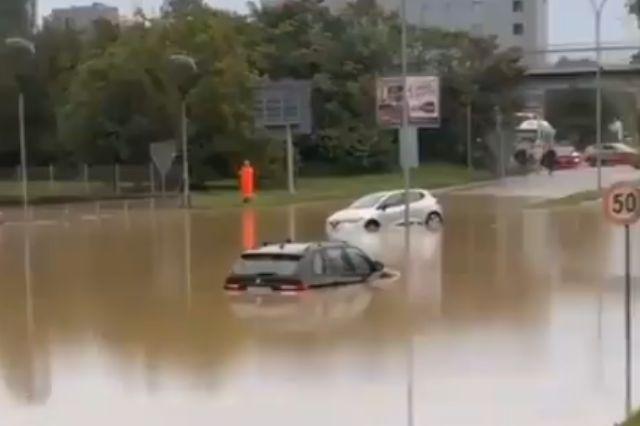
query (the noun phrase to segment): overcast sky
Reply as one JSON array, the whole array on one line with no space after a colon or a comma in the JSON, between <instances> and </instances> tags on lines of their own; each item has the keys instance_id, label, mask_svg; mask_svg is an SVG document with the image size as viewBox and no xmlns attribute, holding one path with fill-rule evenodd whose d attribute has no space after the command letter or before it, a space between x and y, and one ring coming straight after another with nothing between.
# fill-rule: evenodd
<instances>
[{"instance_id":1,"label":"overcast sky","mask_svg":"<svg viewBox=\"0 0 640 426\"><path fill-rule=\"evenodd\" d=\"M593 14L589 0L548 0L550 4L550 40L551 44L566 43L592 42L594 33ZM603 39L607 41L618 42L622 41L640 43L640 34L635 23L626 12L624 5L626 0L609 0L606 7L603 22ZM141 7L149 14L156 14L162 0L102 0L103 3L119 7L121 14L130 14L134 8ZM89 4L93 0L39 0L39 10L41 15L48 15L52 8ZM247 9L246 0L207 0L213 6L245 13Z\"/></svg>"}]
</instances>

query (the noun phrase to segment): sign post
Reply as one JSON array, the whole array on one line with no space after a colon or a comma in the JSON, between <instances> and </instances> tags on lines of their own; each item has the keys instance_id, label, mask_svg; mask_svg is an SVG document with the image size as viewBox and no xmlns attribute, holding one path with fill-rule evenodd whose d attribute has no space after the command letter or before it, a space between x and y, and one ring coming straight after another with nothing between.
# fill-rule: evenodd
<instances>
[{"instance_id":1,"label":"sign post","mask_svg":"<svg viewBox=\"0 0 640 426\"><path fill-rule=\"evenodd\" d=\"M255 94L254 121L256 127L264 128L275 137L281 138L284 130L287 177L287 186L290 194L295 194L295 148L293 142L294 133L299 134L310 134L312 129L311 90L312 88L311 82L306 80L281 80L277 81L264 81L257 89Z\"/></svg>"},{"instance_id":2,"label":"sign post","mask_svg":"<svg viewBox=\"0 0 640 426\"><path fill-rule=\"evenodd\" d=\"M175 141L166 141L164 142L158 142L150 144L150 152L153 162L159 170L161 179L161 195L164 199L166 188L166 176L171 168L176 154L175 145Z\"/></svg>"},{"instance_id":3,"label":"sign post","mask_svg":"<svg viewBox=\"0 0 640 426\"><path fill-rule=\"evenodd\" d=\"M295 194L294 168L294 153L292 131L291 125L287 123L286 128L286 148L287 170L287 174L288 190L290 194Z\"/></svg>"},{"instance_id":4,"label":"sign post","mask_svg":"<svg viewBox=\"0 0 640 426\"><path fill-rule=\"evenodd\" d=\"M409 206L410 170L419 166L418 129L423 128L438 128L440 124L440 79L436 76L407 76L406 60L403 60L402 77L387 77L378 79L376 92L377 96L376 105L377 121L381 127L398 129L399 157L405 183L405 204L404 221L407 229L409 225ZM405 33L403 29L402 52L405 59Z\"/></svg>"},{"instance_id":5,"label":"sign post","mask_svg":"<svg viewBox=\"0 0 640 426\"><path fill-rule=\"evenodd\" d=\"M632 384L631 383L632 368L631 357L631 297L630 244L630 226L640 219L640 191L631 183L621 182L614 185L607 190L603 198L604 213L608 220L617 225L624 226L625 240L625 349L625 410L627 417L631 414Z\"/></svg>"}]
</instances>

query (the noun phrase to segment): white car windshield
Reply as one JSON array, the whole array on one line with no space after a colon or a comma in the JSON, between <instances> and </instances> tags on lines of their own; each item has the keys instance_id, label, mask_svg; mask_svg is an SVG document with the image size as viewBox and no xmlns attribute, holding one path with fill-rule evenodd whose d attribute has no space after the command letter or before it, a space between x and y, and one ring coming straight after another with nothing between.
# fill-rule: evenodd
<instances>
[{"instance_id":1,"label":"white car windshield","mask_svg":"<svg viewBox=\"0 0 640 426\"><path fill-rule=\"evenodd\" d=\"M372 208L376 206L384 197L388 195L388 193L374 193L376 194L371 194L363 197L357 200L348 207L354 209L361 209Z\"/></svg>"}]
</instances>

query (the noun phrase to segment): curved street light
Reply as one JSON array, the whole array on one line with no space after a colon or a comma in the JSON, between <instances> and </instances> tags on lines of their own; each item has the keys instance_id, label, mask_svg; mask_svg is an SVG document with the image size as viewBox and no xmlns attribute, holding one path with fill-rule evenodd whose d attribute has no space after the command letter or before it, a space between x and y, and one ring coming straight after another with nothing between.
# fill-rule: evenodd
<instances>
[{"instance_id":1,"label":"curved street light","mask_svg":"<svg viewBox=\"0 0 640 426\"><path fill-rule=\"evenodd\" d=\"M23 205L25 213L28 207L27 164L25 125L25 104L24 100L25 78L31 67L31 63L36 53L35 46L32 42L23 38L14 37L5 39L5 45L10 51L15 69L15 77L19 92L18 101L19 130L20 146L21 170L22 191Z\"/></svg>"},{"instance_id":2,"label":"curved street light","mask_svg":"<svg viewBox=\"0 0 640 426\"><path fill-rule=\"evenodd\" d=\"M190 208L190 189L189 166L187 144L187 137L186 97L195 84L198 73L198 69L195 61L191 56L180 54L176 54L169 57L169 74L176 86L179 92L181 100L180 111L181 116L180 120L182 155L183 179L183 208Z\"/></svg>"}]
</instances>

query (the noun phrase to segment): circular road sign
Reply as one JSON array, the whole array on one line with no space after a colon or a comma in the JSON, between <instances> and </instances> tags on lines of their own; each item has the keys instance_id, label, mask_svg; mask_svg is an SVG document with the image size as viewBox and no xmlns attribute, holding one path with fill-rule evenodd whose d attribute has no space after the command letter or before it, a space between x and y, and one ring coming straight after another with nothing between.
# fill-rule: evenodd
<instances>
[{"instance_id":1,"label":"circular road sign","mask_svg":"<svg viewBox=\"0 0 640 426\"><path fill-rule=\"evenodd\" d=\"M631 225L640 219L640 190L634 184L626 182L622 182L613 185L606 191L603 200L604 211L607 218L612 222L619 225Z\"/></svg>"}]
</instances>

